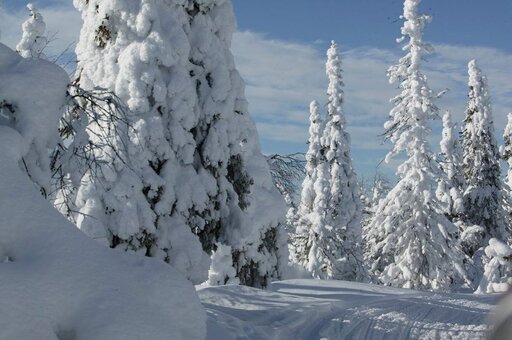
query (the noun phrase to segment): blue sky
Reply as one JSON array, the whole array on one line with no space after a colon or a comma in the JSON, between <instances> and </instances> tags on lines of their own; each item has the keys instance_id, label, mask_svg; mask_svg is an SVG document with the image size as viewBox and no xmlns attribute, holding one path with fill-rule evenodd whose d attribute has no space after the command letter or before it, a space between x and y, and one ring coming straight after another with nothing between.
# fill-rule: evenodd
<instances>
[{"instance_id":1,"label":"blue sky","mask_svg":"<svg viewBox=\"0 0 512 340\"><path fill-rule=\"evenodd\" d=\"M316 99L324 104L327 81L324 73L325 51L333 38L341 45L344 69L347 119L352 137L352 151L356 169L363 177L371 178L391 145L381 143L379 136L390 109L389 99L397 93L396 87L387 82L386 69L403 55L395 40L399 35L402 22L399 18L403 2L397 0L233 0L239 31L234 37L232 49L239 69L247 84L246 91L252 115L257 124L264 153L289 153L306 150L309 101ZM424 70L434 90L451 89L438 103L442 111L450 110L458 121L462 120L466 98L466 64L475 57L489 78L497 133L499 138L504 127L506 114L512 110L512 41L512 0L423 0L422 11L433 16L433 22L426 27L425 39L434 45L436 52L426 58ZM57 33L57 38L51 45L56 54L77 39L81 22L78 13L73 9L71 0L39 0L33 2L41 8L50 32ZM0 19L1 41L13 47L19 38L19 26L27 14L22 0L1 0ZM439 141L440 122L434 122L431 141L435 150ZM390 175L395 171L398 160L387 165L381 164L377 171Z\"/></svg>"},{"instance_id":2,"label":"blue sky","mask_svg":"<svg viewBox=\"0 0 512 340\"><path fill-rule=\"evenodd\" d=\"M268 34L275 38L291 41L310 42L317 40L329 41L334 38L349 47L371 46L382 48L396 48L393 37L398 36L402 21L397 19L401 15L403 0L322 0L318 1L306 0L281 0L277 1L267 0L233 0L240 30L249 30ZM422 0L422 11L434 17L433 23L427 27L426 38L436 42L497 47L512 50L512 40L509 35L512 29L512 0Z\"/></svg>"}]
</instances>

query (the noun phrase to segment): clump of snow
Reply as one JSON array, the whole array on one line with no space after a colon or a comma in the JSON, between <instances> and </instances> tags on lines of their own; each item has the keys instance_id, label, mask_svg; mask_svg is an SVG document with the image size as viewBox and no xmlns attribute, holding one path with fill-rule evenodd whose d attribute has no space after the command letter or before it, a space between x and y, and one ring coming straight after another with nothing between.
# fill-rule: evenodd
<instances>
[{"instance_id":1,"label":"clump of snow","mask_svg":"<svg viewBox=\"0 0 512 340\"><path fill-rule=\"evenodd\" d=\"M45 57L41 54L48 43L48 39L45 35L46 26L43 17L33 4L29 3L27 6L30 12L30 18L22 24L22 36L21 40L16 47L17 52L24 58L34 58Z\"/></svg>"},{"instance_id":2,"label":"clump of snow","mask_svg":"<svg viewBox=\"0 0 512 340\"><path fill-rule=\"evenodd\" d=\"M487 262L484 268L484 273L477 290L476 291L477 294L488 293L502 293L508 291L512 284L512 248L505 243L495 238L491 238L489 241L489 245L485 248L485 253Z\"/></svg>"},{"instance_id":3,"label":"clump of snow","mask_svg":"<svg viewBox=\"0 0 512 340\"><path fill-rule=\"evenodd\" d=\"M231 247L226 245L218 244L216 250L211 257L212 263L209 272L208 284L211 285L238 284L241 282L236 277L236 272L233 266L232 252Z\"/></svg>"},{"instance_id":4,"label":"clump of snow","mask_svg":"<svg viewBox=\"0 0 512 340\"><path fill-rule=\"evenodd\" d=\"M489 241L489 246L487 247L486 248L485 252L488 257L499 257L503 258L512 255L512 249L506 244L494 238Z\"/></svg>"},{"instance_id":5,"label":"clump of snow","mask_svg":"<svg viewBox=\"0 0 512 340\"><path fill-rule=\"evenodd\" d=\"M202 339L205 335L205 314L190 283L170 267L151 260L118 252L100 245L83 234L71 224L39 194L27 174L24 159L31 159L43 152L55 136L53 130L57 127L69 80L64 70L48 62L36 59L24 59L0 43L0 101L2 105L2 117L0 123L0 245L0 339ZM41 170L36 179L43 178L45 163L34 162ZM34 179L33 168L28 167L29 175Z\"/></svg>"}]
</instances>

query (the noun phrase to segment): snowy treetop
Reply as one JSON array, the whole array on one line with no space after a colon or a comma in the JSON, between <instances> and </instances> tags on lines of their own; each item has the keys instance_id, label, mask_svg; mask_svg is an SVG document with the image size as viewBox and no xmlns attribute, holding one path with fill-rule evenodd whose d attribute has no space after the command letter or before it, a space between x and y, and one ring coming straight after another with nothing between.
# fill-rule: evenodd
<instances>
[{"instance_id":1,"label":"snowy treetop","mask_svg":"<svg viewBox=\"0 0 512 340\"><path fill-rule=\"evenodd\" d=\"M29 3L27 6L30 12L30 18L22 24L22 38L16 47L16 49L21 56L25 58L37 58L42 56L42 52L48 43L48 39L45 35L46 27L43 17L35 7L33 4Z\"/></svg>"}]
</instances>

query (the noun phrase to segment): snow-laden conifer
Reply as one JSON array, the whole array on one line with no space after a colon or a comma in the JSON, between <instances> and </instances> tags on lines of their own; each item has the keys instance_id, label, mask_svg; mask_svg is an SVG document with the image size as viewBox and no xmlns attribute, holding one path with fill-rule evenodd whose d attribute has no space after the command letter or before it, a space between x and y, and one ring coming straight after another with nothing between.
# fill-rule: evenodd
<instances>
[{"instance_id":1,"label":"snow-laden conifer","mask_svg":"<svg viewBox=\"0 0 512 340\"><path fill-rule=\"evenodd\" d=\"M452 221L459 217L463 214L464 208L462 196L464 189L464 177L462 171L462 150L460 146L459 139L456 133L456 127L452 120L451 114L447 110L443 117L443 123L442 138L440 144L441 153L440 166L443 173L439 178L436 194L438 199L445 205L444 210L448 218Z\"/></svg>"},{"instance_id":2,"label":"snow-laden conifer","mask_svg":"<svg viewBox=\"0 0 512 340\"><path fill-rule=\"evenodd\" d=\"M512 195L512 111L508 116L507 124L505 128L503 137L504 141L504 144L501 149L501 155L504 160L508 162L508 170L506 178L506 182L508 189L510 198Z\"/></svg>"},{"instance_id":3,"label":"snow-laden conifer","mask_svg":"<svg viewBox=\"0 0 512 340\"><path fill-rule=\"evenodd\" d=\"M504 195L500 164L500 157L494 132L493 119L490 98L488 90L487 80L478 67L476 61L472 60L468 63L469 85L469 101L467 106L463 129L463 169L467 187L464 193L465 220L467 224L479 225L475 235L468 235L462 240L465 253L471 256L480 248L484 247L492 237L506 241L510 236L510 221L507 211L510 202Z\"/></svg>"},{"instance_id":4,"label":"snow-laden conifer","mask_svg":"<svg viewBox=\"0 0 512 340\"><path fill-rule=\"evenodd\" d=\"M329 196L327 210L327 217L329 225L333 228L338 240L329 247L333 251L338 262L338 272L334 278L348 280L355 280L362 279L365 275L362 264L361 231L362 205L360 198L360 189L352 163L350 148L350 136L346 130L346 121L343 108L344 100L341 57L337 44L333 41L327 53L326 73L329 79L327 112L328 116L321 140L323 153L330 169Z\"/></svg>"},{"instance_id":5,"label":"snow-laden conifer","mask_svg":"<svg viewBox=\"0 0 512 340\"><path fill-rule=\"evenodd\" d=\"M307 160L306 177L303 183L301 202L298 212L299 218L292 248L296 261L312 272L314 277L328 279L361 280L367 276L362 264L361 233L361 221L362 207L359 188L350 156L350 136L345 130L346 125L343 109L343 89L341 58L336 43L333 42L327 53L326 73L329 79L327 112L328 116L324 128L320 121L319 104L314 101L311 105L309 150L306 156Z\"/></svg>"},{"instance_id":6,"label":"snow-laden conifer","mask_svg":"<svg viewBox=\"0 0 512 340\"><path fill-rule=\"evenodd\" d=\"M48 40L45 34L46 26L43 17L33 4L29 3L27 6L30 12L30 18L25 21L22 26L22 37L16 48L17 52L24 58L38 58L43 57L42 52L48 43Z\"/></svg>"},{"instance_id":7,"label":"snow-laden conifer","mask_svg":"<svg viewBox=\"0 0 512 340\"><path fill-rule=\"evenodd\" d=\"M330 173L328 162L322 161L317 166L317 177L314 186L315 194L312 211L308 216L309 225L303 226L303 228L307 228L305 234L305 247L297 249L304 252L305 256L301 257L301 264L311 273L314 278L325 279L337 279L340 271L337 265L337 260L339 255L338 246L338 238L332 226L328 224L328 209Z\"/></svg>"},{"instance_id":8,"label":"snow-laden conifer","mask_svg":"<svg viewBox=\"0 0 512 340\"><path fill-rule=\"evenodd\" d=\"M312 212L313 204L315 197L314 184L317 178L318 165L325 160L321 153L322 149L321 142L321 138L323 130L323 123L320 112L320 104L316 101L312 101L310 105L310 123L308 145L308 150L306 154L306 172L302 187L300 204L298 210L299 215L304 216Z\"/></svg>"},{"instance_id":9,"label":"snow-laden conifer","mask_svg":"<svg viewBox=\"0 0 512 340\"><path fill-rule=\"evenodd\" d=\"M305 157L306 161L305 172L305 176L302 185L301 196L296 218L288 217L291 222L294 218L295 230L292 236L290 248L292 261L307 267L309 253L307 245L312 224L312 214L315 208L314 204L316 196L315 185L318 178L318 172L320 169L320 163L325 162L321 152L321 137L323 129L323 123L320 112L320 104L316 101L310 102L310 114L309 118L310 122L308 145L308 150Z\"/></svg>"},{"instance_id":10,"label":"snow-laden conifer","mask_svg":"<svg viewBox=\"0 0 512 340\"><path fill-rule=\"evenodd\" d=\"M378 205L375 215L367 229L365 237L367 247L366 258L370 265L372 273L384 284L399 287L432 290L447 290L455 279L463 274L463 255L455 239L458 230L445 216L433 191L436 183L436 170L428 139L430 131L429 121L439 113L434 103L435 95L428 86L426 78L420 70L423 55L431 50L431 46L423 42L423 29L431 17L417 13L420 0L405 0L403 16L405 20L402 30L403 40L408 39L404 49L407 53L396 66L391 67L388 72L390 82L398 82L401 90L400 94L391 100L394 106L390 113L390 118L385 125L387 137L394 143L394 147L387 156L386 160L402 152L407 153L407 158L398 168L399 182Z\"/></svg>"},{"instance_id":11,"label":"snow-laden conifer","mask_svg":"<svg viewBox=\"0 0 512 340\"><path fill-rule=\"evenodd\" d=\"M210 264L209 255L221 249L222 254L213 255L214 269L214 282L235 282L235 275L242 284L264 287L272 278L278 277L280 268L287 257L283 237L278 228L284 216L284 203L273 186L268 167L260 151L255 126L249 115L244 94L244 85L236 69L229 49L235 25L231 1L151 1L75 0L74 4L81 12L84 23L77 49L78 62L77 82L83 90L102 88L113 92L126 107L124 119L90 121L87 129L90 140L106 139L111 147L96 150L95 158L101 161L100 168L88 170L80 180L76 199L78 226L86 233L110 246L158 258L170 263L194 282L206 281ZM218 268L225 268L225 249L230 249L233 269L220 273Z\"/></svg>"}]
</instances>

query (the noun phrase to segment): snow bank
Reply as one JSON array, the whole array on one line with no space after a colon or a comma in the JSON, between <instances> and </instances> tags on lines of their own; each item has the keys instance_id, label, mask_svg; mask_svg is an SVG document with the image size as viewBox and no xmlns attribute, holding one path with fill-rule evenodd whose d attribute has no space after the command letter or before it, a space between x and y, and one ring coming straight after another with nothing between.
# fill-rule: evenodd
<instances>
[{"instance_id":1,"label":"snow bank","mask_svg":"<svg viewBox=\"0 0 512 340\"><path fill-rule=\"evenodd\" d=\"M81 233L43 199L27 176L21 160L46 146L52 137L51 130L57 126L61 106L64 101L68 79L64 71L51 63L34 59L23 59L0 43L0 102L3 106L0 115L0 217L0 339L199 339L205 336L205 315L191 285L170 267L152 260L117 252L102 246Z\"/></svg>"}]
</instances>

